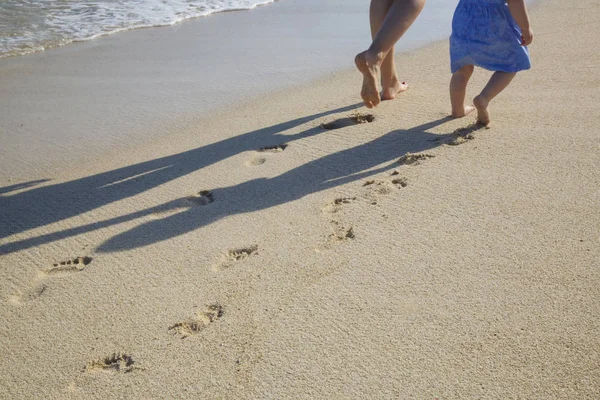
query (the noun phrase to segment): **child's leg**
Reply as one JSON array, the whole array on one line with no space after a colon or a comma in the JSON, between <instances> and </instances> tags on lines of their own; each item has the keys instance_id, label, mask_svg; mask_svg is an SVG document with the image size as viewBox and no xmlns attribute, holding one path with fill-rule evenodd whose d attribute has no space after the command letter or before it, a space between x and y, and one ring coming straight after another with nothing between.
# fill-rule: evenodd
<instances>
[{"instance_id":1,"label":"child's leg","mask_svg":"<svg viewBox=\"0 0 600 400\"><path fill-rule=\"evenodd\" d=\"M490 79L488 83L479 95L474 98L473 102L478 111L477 122L484 125L488 125L490 121L489 113L487 109L489 102L507 87L515 76L517 73L495 72Z\"/></svg>"},{"instance_id":2,"label":"child's leg","mask_svg":"<svg viewBox=\"0 0 600 400\"><path fill-rule=\"evenodd\" d=\"M457 118L463 117L475 109L471 106L465 106L466 86L474 70L474 65L466 65L454 73L451 79L450 86L450 94L452 109L452 117Z\"/></svg>"}]
</instances>

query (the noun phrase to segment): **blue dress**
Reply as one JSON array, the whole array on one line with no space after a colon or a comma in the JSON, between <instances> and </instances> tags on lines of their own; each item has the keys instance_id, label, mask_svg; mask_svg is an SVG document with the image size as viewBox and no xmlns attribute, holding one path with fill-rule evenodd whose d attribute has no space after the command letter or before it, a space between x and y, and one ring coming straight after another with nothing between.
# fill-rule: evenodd
<instances>
[{"instance_id":1,"label":"blue dress","mask_svg":"<svg viewBox=\"0 0 600 400\"><path fill-rule=\"evenodd\" d=\"M528 48L521 45L521 30L511 15L505 0L460 0L453 17L450 45L451 69L453 73L465 66L472 64L491 71L516 72L531 68Z\"/></svg>"}]
</instances>

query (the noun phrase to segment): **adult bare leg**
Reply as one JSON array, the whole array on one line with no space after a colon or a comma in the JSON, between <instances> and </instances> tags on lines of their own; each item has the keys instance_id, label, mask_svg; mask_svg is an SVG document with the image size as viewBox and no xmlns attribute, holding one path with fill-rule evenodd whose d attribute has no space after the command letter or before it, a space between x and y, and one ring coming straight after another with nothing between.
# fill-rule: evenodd
<instances>
[{"instance_id":1,"label":"adult bare leg","mask_svg":"<svg viewBox=\"0 0 600 400\"><path fill-rule=\"evenodd\" d=\"M397 94L406 90L407 86L405 82L400 82L397 76L394 57L394 49L393 46L384 59L381 66L381 84L382 88L381 95L381 100L391 100L395 98ZM373 0L370 4L370 22L372 38L374 39L380 29L393 2L393 0Z\"/></svg>"},{"instance_id":2,"label":"adult bare leg","mask_svg":"<svg viewBox=\"0 0 600 400\"><path fill-rule=\"evenodd\" d=\"M393 48L395 44L403 35L417 18L425 4L425 0L372 0L371 5L371 9L375 8L375 14L380 15L380 6L383 10L387 4L389 7L381 25L377 32L369 49L357 55L355 61L358 69L363 75L363 84L361 92L361 96L366 106L370 108L378 105L381 100L378 88L378 82L381 76L382 65L387 56ZM386 68L393 67L393 51L391 63Z\"/></svg>"}]
</instances>

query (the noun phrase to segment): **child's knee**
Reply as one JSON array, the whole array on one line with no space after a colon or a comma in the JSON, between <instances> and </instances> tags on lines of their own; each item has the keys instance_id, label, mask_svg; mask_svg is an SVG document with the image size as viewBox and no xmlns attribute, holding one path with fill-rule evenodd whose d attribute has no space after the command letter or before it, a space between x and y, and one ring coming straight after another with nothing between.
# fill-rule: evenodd
<instances>
[{"instance_id":1,"label":"child's knee","mask_svg":"<svg viewBox=\"0 0 600 400\"><path fill-rule=\"evenodd\" d=\"M466 77L468 78L469 77L473 74L474 70L474 65L470 64L472 65L466 65L459 69L456 73Z\"/></svg>"}]
</instances>

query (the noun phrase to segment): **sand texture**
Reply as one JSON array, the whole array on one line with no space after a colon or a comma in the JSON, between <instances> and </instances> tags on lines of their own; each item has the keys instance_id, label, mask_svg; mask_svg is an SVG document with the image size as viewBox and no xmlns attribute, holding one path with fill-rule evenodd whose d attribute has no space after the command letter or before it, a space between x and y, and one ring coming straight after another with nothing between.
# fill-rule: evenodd
<instances>
[{"instance_id":1,"label":"sand texture","mask_svg":"<svg viewBox=\"0 0 600 400\"><path fill-rule=\"evenodd\" d=\"M598 70L599 0L546 0L531 12L535 38L531 51L534 69L523 73L491 104L491 129L473 128L474 116L449 120L447 41L401 55L397 66L411 88L397 99L367 111L359 102L361 77L355 70L342 71L321 81L220 112L180 131L71 165L33 172L17 182L0 173L0 398L5 399L193 399L600 399L600 80ZM472 99L490 73L477 70L468 91Z\"/></svg>"}]
</instances>

